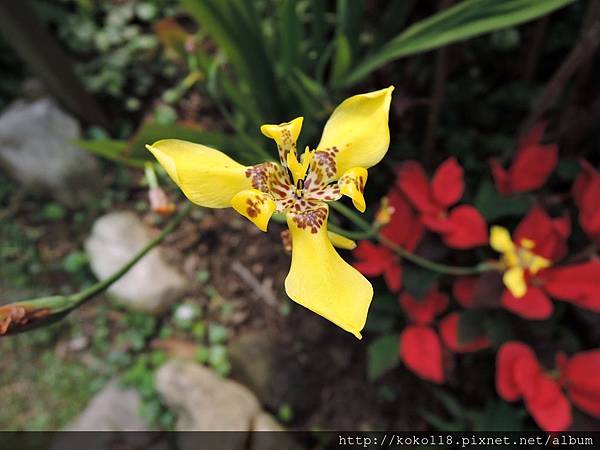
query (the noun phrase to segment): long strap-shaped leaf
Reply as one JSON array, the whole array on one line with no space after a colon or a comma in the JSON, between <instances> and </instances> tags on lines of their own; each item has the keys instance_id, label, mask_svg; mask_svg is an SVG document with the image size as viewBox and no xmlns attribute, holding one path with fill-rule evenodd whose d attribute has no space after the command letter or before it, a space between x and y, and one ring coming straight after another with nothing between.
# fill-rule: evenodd
<instances>
[{"instance_id":1,"label":"long strap-shaped leaf","mask_svg":"<svg viewBox=\"0 0 600 450\"><path fill-rule=\"evenodd\" d=\"M340 84L344 86L349 86L365 77L376 69L393 60L409 55L426 51L475 36L522 23L544 15L575 1L573 0L467 0L458 4L413 25L384 45L374 53L367 57L346 76Z\"/></svg>"}]
</instances>

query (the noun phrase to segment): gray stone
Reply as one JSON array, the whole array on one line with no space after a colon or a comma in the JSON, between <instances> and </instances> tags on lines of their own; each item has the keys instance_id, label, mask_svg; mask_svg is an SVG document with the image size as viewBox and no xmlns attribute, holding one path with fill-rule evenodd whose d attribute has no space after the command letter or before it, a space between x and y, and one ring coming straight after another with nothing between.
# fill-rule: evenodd
<instances>
[{"instance_id":1,"label":"gray stone","mask_svg":"<svg viewBox=\"0 0 600 450\"><path fill-rule=\"evenodd\" d=\"M160 315L184 294L188 286L186 279L164 260L159 248L155 248L142 259L122 278L111 286L107 292L119 302L129 309ZM142 249L151 239L148 230L137 216L130 212L114 212L101 217L94 224L91 235L85 242L85 247L94 274L101 280L110 276Z\"/></svg>"},{"instance_id":2,"label":"gray stone","mask_svg":"<svg viewBox=\"0 0 600 450\"><path fill-rule=\"evenodd\" d=\"M137 412L140 408L141 400L137 391L130 389L124 389L119 386L119 382L116 379L109 382L90 402L85 409L71 424L66 427L66 431L145 431L148 429L144 422L138 417Z\"/></svg>"},{"instance_id":3,"label":"gray stone","mask_svg":"<svg viewBox=\"0 0 600 450\"><path fill-rule=\"evenodd\" d=\"M156 377L156 387L167 403L178 415L177 431L237 431L238 433L207 435L201 435L203 448L235 450L240 449L263 450L267 449L290 450L298 448L293 440L284 433L250 434L250 431L281 431L285 430L272 417L262 410L257 399L247 388L236 382L219 377L207 368L192 362L172 361L159 368ZM178 436L178 446L182 449L198 449L198 437L192 434L183 434ZM207 441L214 437L214 442Z\"/></svg>"},{"instance_id":4,"label":"gray stone","mask_svg":"<svg viewBox=\"0 0 600 450\"><path fill-rule=\"evenodd\" d=\"M235 382L220 377L207 368L195 363L187 362L173 361L160 368L156 376L156 388L165 399L168 405L178 413L177 429L181 431L197 430L202 431L247 431L251 429L253 419L261 412L261 408L255 396L245 387Z\"/></svg>"},{"instance_id":5,"label":"gray stone","mask_svg":"<svg viewBox=\"0 0 600 450\"><path fill-rule=\"evenodd\" d=\"M20 100L15 102L4 111L0 117L0 166L4 167L10 177L15 179L28 189L46 193L68 206L79 206L93 200L101 185L100 165L92 155L76 147L73 141L80 137L79 126L75 119L63 112L51 98L44 98L30 102Z\"/></svg>"}]
</instances>

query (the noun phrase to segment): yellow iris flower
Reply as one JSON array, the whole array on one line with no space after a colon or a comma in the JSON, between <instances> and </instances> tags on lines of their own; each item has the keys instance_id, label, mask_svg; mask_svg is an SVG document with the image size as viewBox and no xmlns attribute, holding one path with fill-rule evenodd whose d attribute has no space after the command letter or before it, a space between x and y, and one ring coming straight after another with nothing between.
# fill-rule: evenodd
<instances>
[{"instance_id":1,"label":"yellow iris flower","mask_svg":"<svg viewBox=\"0 0 600 450\"><path fill-rule=\"evenodd\" d=\"M336 201L343 195L349 196L357 209L364 213L366 206L363 194L368 168L378 163L386 154L390 139L388 120L393 85L385 89L348 98L335 109L325 126L320 142L314 150L306 149L302 157L297 153L296 142L301 129L303 118L299 117L287 123L261 126L262 134L276 141L281 165L269 161L255 166L243 166L220 151L202 145L175 139L160 140L147 147L173 180L191 201L203 207L219 208L232 207L262 230L266 231L269 220L274 212L285 212L292 239L292 258L290 271L285 281L285 289L291 299L324 317L360 339L373 293L371 283L339 256L333 247L332 242L349 249L353 243L327 231L328 201Z\"/></svg>"},{"instance_id":2,"label":"yellow iris flower","mask_svg":"<svg viewBox=\"0 0 600 450\"><path fill-rule=\"evenodd\" d=\"M551 261L536 254L532 251L535 247L535 243L528 239L522 239L518 246L513 242L508 229L498 226L493 226L490 235L490 244L492 248L502 254L502 262L504 266L503 283L515 298L522 298L527 292L527 288L526 273L534 275L543 269L550 267Z\"/></svg>"}]
</instances>

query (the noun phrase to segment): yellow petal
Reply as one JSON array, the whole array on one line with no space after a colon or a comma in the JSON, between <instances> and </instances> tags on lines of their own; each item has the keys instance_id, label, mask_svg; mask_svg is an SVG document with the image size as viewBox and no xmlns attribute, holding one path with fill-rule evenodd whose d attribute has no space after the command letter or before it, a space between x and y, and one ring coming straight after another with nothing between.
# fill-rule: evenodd
<instances>
[{"instance_id":1,"label":"yellow petal","mask_svg":"<svg viewBox=\"0 0 600 450\"><path fill-rule=\"evenodd\" d=\"M276 209L276 204L269 194L266 194L256 189L248 189L238 193L232 198L231 205L236 211L254 223L261 231L266 232L269 221Z\"/></svg>"},{"instance_id":2,"label":"yellow petal","mask_svg":"<svg viewBox=\"0 0 600 450\"><path fill-rule=\"evenodd\" d=\"M519 267L515 267L506 271L503 276L503 282L504 284L514 297L519 298L523 297L527 291L527 283L526 285L524 270Z\"/></svg>"},{"instance_id":3,"label":"yellow petal","mask_svg":"<svg viewBox=\"0 0 600 450\"><path fill-rule=\"evenodd\" d=\"M534 275L540 271L540 270L545 269L551 266L551 261L547 259L540 256L534 254L531 260L529 267L529 271Z\"/></svg>"},{"instance_id":4,"label":"yellow petal","mask_svg":"<svg viewBox=\"0 0 600 450\"><path fill-rule=\"evenodd\" d=\"M390 135L388 122L391 97L394 86L384 89L351 97L342 102L334 111L326 124L317 151L332 155L334 162L335 179L352 167L363 167L368 168L378 163L387 152L390 140Z\"/></svg>"},{"instance_id":5,"label":"yellow petal","mask_svg":"<svg viewBox=\"0 0 600 450\"><path fill-rule=\"evenodd\" d=\"M300 133L303 121L303 117L299 117L287 123L276 124L266 124L261 126L261 131L265 136L275 140L278 148L281 163L286 166L287 162L287 157L290 152L296 153L296 142Z\"/></svg>"},{"instance_id":6,"label":"yellow petal","mask_svg":"<svg viewBox=\"0 0 600 450\"><path fill-rule=\"evenodd\" d=\"M238 163L222 152L206 146L176 139L166 139L147 146L148 150L154 155L169 175L191 201L201 206L216 208L230 207L233 196L243 190L251 188L251 182L245 173L248 168Z\"/></svg>"},{"instance_id":7,"label":"yellow petal","mask_svg":"<svg viewBox=\"0 0 600 450\"><path fill-rule=\"evenodd\" d=\"M492 226L490 234L490 244L493 249L500 253L504 253L514 251L515 247L513 242L511 238L510 232L505 228L500 226Z\"/></svg>"},{"instance_id":8,"label":"yellow petal","mask_svg":"<svg viewBox=\"0 0 600 450\"><path fill-rule=\"evenodd\" d=\"M364 189L366 181L367 181L368 173L366 169L362 167L356 167L346 171L338 181L338 185L342 194L351 198L355 207L361 212L366 211L366 203L364 197Z\"/></svg>"},{"instance_id":9,"label":"yellow petal","mask_svg":"<svg viewBox=\"0 0 600 450\"><path fill-rule=\"evenodd\" d=\"M360 332L364 326L373 293L372 285L355 269L341 258L334 249L328 236L326 224L329 208L324 204L317 209L301 214L287 214L287 220L292 238L292 259L290 271L285 281L286 292L291 299L331 321L360 339Z\"/></svg>"},{"instance_id":10,"label":"yellow petal","mask_svg":"<svg viewBox=\"0 0 600 450\"><path fill-rule=\"evenodd\" d=\"M348 250L352 250L356 248L356 243L352 240L332 231L328 231L328 236L333 246L342 249Z\"/></svg>"}]
</instances>

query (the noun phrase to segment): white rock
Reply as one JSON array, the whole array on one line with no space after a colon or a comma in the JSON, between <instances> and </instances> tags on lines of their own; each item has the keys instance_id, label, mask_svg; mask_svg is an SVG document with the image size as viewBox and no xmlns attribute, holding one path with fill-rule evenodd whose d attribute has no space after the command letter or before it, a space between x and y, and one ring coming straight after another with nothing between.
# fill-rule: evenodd
<instances>
[{"instance_id":1,"label":"white rock","mask_svg":"<svg viewBox=\"0 0 600 450\"><path fill-rule=\"evenodd\" d=\"M127 274L108 289L108 293L127 308L154 314L161 314L183 295L188 285L186 279L165 261L159 248L155 248L134 266ZM101 217L94 224L91 235L85 242L85 247L94 274L101 280L110 276L128 261L151 240L148 230L136 215L130 212L114 212Z\"/></svg>"},{"instance_id":2,"label":"white rock","mask_svg":"<svg viewBox=\"0 0 600 450\"><path fill-rule=\"evenodd\" d=\"M20 100L15 102L4 111L0 117L0 166L4 167L10 177L14 178L28 189L39 190L50 195L68 206L77 206L93 200L101 185L100 166L93 156L75 146L73 141L80 137L79 126L75 119L63 112L51 98L43 98L30 102Z\"/></svg>"}]
</instances>

